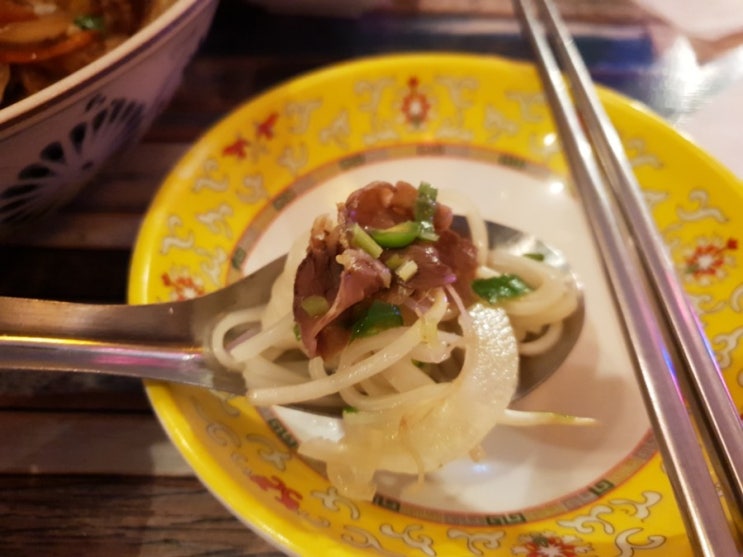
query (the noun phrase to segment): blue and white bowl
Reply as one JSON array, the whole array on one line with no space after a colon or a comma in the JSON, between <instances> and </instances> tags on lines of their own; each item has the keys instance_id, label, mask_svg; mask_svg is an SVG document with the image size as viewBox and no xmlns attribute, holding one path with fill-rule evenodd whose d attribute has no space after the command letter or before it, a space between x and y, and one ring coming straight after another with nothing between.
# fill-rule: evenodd
<instances>
[{"instance_id":1,"label":"blue and white bowl","mask_svg":"<svg viewBox=\"0 0 743 557\"><path fill-rule=\"evenodd\" d=\"M38 220L66 203L94 176L110 156L141 137L174 94L181 81L183 71L195 53L210 27L218 0L176 0L168 10L118 47L70 76L20 101L0 110L0 234L10 232L19 225Z\"/></svg>"}]
</instances>

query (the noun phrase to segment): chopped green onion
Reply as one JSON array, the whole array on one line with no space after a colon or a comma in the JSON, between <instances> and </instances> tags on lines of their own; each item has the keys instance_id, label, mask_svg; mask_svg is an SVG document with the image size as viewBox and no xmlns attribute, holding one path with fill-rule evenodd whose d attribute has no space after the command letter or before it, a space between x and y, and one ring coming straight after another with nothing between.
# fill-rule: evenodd
<instances>
[{"instance_id":1,"label":"chopped green onion","mask_svg":"<svg viewBox=\"0 0 743 557\"><path fill-rule=\"evenodd\" d=\"M302 340L301 335L301 331L298 323L295 322L293 326L293 331L295 338L298 342Z\"/></svg>"},{"instance_id":2,"label":"chopped green onion","mask_svg":"<svg viewBox=\"0 0 743 557\"><path fill-rule=\"evenodd\" d=\"M542 262L545 260L545 256L543 253L535 252L531 252L523 254L523 256L536 261Z\"/></svg>"},{"instance_id":3,"label":"chopped green onion","mask_svg":"<svg viewBox=\"0 0 743 557\"><path fill-rule=\"evenodd\" d=\"M419 235L421 227L420 223L413 221L405 221L391 227L384 229L370 229L368 232L373 239L381 246L385 248L399 248L404 247L414 242Z\"/></svg>"},{"instance_id":4,"label":"chopped green onion","mask_svg":"<svg viewBox=\"0 0 743 557\"><path fill-rule=\"evenodd\" d=\"M325 314L329 309L329 303L324 296L316 295L311 295L301 300L300 305L303 310L311 317L317 317Z\"/></svg>"},{"instance_id":5,"label":"chopped green onion","mask_svg":"<svg viewBox=\"0 0 743 557\"><path fill-rule=\"evenodd\" d=\"M395 271L396 275L403 281L407 281L414 276L418 269L417 264L412 260L405 260Z\"/></svg>"},{"instance_id":6,"label":"chopped green onion","mask_svg":"<svg viewBox=\"0 0 743 557\"><path fill-rule=\"evenodd\" d=\"M414 211L415 220L419 222L428 221L432 221L434 216L436 207L437 189L426 182L422 182L419 186Z\"/></svg>"},{"instance_id":7,"label":"chopped green onion","mask_svg":"<svg viewBox=\"0 0 743 557\"><path fill-rule=\"evenodd\" d=\"M417 264L412 260L405 257L397 253L393 253L385 262L385 265L394 272L402 281L408 281L417 272L418 268Z\"/></svg>"},{"instance_id":8,"label":"chopped green onion","mask_svg":"<svg viewBox=\"0 0 743 557\"><path fill-rule=\"evenodd\" d=\"M89 15L81 15L74 19L74 24L82 30L98 31L101 32L105 30L104 20L101 16Z\"/></svg>"},{"instance_id":9,"label":"chopped green onion","mask_svg":"<svg viewBox=\"0 0 743 557\"><path fill-rule=\"evenodd\" d=\"M351 331L351 339L371 336L389 328L398 327L403 325L403 321L400 309L398 306L377 300L374 300L366 311L353 325Z\"/></svg>"},{"instance_id":10,"label":"chopped green onion","mask_svg":"<svg viewBox=\"0 0 743 557\"><path fill-rule=\"evenodd\" d=\"M351 239L350 241L352 246L364 251L376 259L382 254L383 248L357 223L355 223L351 229Z\"/></svg>"},{"instance_id":11,"label":"chopped green onion","mask_svg":"<svg viewBox=\"0 0 743 557\"><path fill-rule=\"evenodd\" d=\"M343 408L343 413L346 414L355 414L359 412L358 408L351 406L347 406Z\"/></svg>"},{"instance_id":12,"label":"chopped green onion","mask_svg":"<svg viewBox=\"0 0 743 557\"><path fill-rule=\"evenodd\" d=\"M473 281L472 286L475 293L481 298L492 304L495 304L501 301L519 298L532 290L521 278L516 275L510 274L504 274L499 276L485 279L477 279Z\"/></svg>"},{"instance_id":13,"label":"chopped green onion","mask_svg":"<svg viewBox=\"0 0 743 557\"><path fill-rule=\"evenodd\" d=\"M394 253L389 257L385 260L385 265L390 269L394 271L407 261L407 259L398 253Z\"/></svg>"},{"instance_id":14,"label":"chopped green onion","mask_svg":"<svg viewBox=\"0 0 743 557\"><path fill-rule=\"evenodd\" d=\"M434 241L438 240L438 235L436 234L433 222L436 208L437 189L426 182L421 182L415 204L414 213L415 221L419 223L420 227L420 231L418 237L423 240Z\"/></svg>"}]
</instances>

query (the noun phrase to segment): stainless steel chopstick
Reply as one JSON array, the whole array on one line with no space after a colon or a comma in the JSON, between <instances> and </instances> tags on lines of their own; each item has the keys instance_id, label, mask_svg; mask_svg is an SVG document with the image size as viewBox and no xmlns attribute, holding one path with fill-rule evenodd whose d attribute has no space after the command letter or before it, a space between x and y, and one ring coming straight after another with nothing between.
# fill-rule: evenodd
<instances>
[{"instance_id":1,"label":"stainless steel chopstick","mask_svg":"<svg viewBox=\"0 0 743 557\"><path fill-rule=\"evenodd\" d=\"M695 428L676 380L677 367L673 362L677 346L668 346L664 316L659 315L653 290L635 246L640 242L633 238L614 205L614 201L588 141L583 132L558 65L553 56L544 29L531 0L514 0L514 4L524 24L524 28L537 56L537 65L583 205L603 258L604 265L624 320L628 339L634 352L639 381L673 488L679 502L689 535L697 553L706 556L737 556L736 537L726 526L728 521L706 462L704 453L697 441ZM553 8L542 10L548 18L557 14ZM581 116L585 113L591 107L581 107Z\"/></svg>"},{"instance_id":2,"label":"stainless steel chopstick","mask_svg":"<svg viewBox=\"0 0 743 557\"><path fill-rule=\"evenodd\" d=\"M577 104L594 148L625 218L632 223L633 236L642 247L640 254L670 326L677 340L677 345L688 370L688 379L707 433L706 439L716 443L715 453L719 457L712 460L728 498L733 499L740 515L743 505L743 424L697 318L678 280L673 265L642 196L641 190L625 154L619 137L599 100L589 74L560 15L551 1L542 2L543 15L548 31L554 38L554 47L571 84L571 91Z\"/></svg>"}]
</instances>

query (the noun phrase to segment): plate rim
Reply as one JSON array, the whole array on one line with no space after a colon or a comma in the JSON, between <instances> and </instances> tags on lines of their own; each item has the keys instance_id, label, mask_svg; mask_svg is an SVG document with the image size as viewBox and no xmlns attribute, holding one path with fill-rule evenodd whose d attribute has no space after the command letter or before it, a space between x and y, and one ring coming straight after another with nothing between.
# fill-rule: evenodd
<instances>
[{"instance_id":1,"label":"plate rim","mask_svg":"<svg viewBox=\"0 0 743 557\"><path fill-rule=\"evenodd\" d=\"M238 113L292 88L301 89L349 71L361 71L365 68L423 61L465 62L477 65L492 64L508 71L519 71L533 80L539 80L534 65L528 61L513 60L494 55L458 53L405 53L401 54L384 54L359 58L310 71L289 79L245 100L214 124L196 140L176 164L158 189L142 222L132 255L128 295L130 302L141 303L146 297L147 277L150 277L148 259L156 252L152 237L147 234L149 223L160 219L164 208L162 202L167 194L169 177L178 170L188 165L196 152L205 145L209 138L220 133ZM317 544L318 538L301 529L292 528L292 539L282 534L282 527L289 522L276 513L272 513L259 503L259 499L243 491L238 506L233 505L212 487L202 476L208 466L203 462L204 454L193 452L189 440L183 438L183 429L188 423L180 413L174 415L164 410L177 410L173 391L167 385L147 381L146 392L155 413L168 435L207 489L219 499L236 517L264 539L286 551L298 552L307 546L307 541ZM676 149L685 149L730 187L737 188L743 200L743 183L725 166L644 104L623 94L600 86L599 95L602 101L618 110L625 110L635 113L637 118L644 120L662 139L669 138L677 144ZM336 539L329 539L327 549L333 548L350 552L349 546L344 546ZM250 521L244 518L240 507L251 507ZM215 479L220 483L230 480L226 474ZM210 466L218 466L217 460L211 460ZM214 475L210 473L209 482L215 482Z\"/></svg>"}]
</instances>

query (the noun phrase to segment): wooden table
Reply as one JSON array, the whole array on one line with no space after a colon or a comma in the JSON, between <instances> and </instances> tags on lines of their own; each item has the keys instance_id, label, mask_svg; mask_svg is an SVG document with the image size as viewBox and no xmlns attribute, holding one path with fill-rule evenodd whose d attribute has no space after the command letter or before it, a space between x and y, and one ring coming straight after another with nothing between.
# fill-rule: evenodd
<instances>
[{"instance_id":1,"label":"wooden table","mask_svg":"<svg viewBox=\"0 0 743 557\"><path fill-rule=\"evenodd\" d=\"M223 0L208 40L188 70L177 96L141 143L119 157L65 210L29 231L0 241L0 294L93 302L124 302L129 258L139 222L163 175L199 134L238 104L273 85L308 70L358 56L414 50L450 50L498 54L518 58L530 57L506 0L484 3L425 2L400 1L383 11L346 15L271 12L239 0ZM192 475L161 430L148 405L143 389L137 381L89 376L48 375L10 372L0 374L0 556L198 556L268 556L281 554L229 514ZM578 43L596 79L648 104L671 122L695 109L712 93L743 75L741 49L736 36L714 44L695 43L680 37L627 2L566 2L564 13L575 25ZM680 93L677 84L692 72L697 74L696 86ZM703 62L689 67L688 55L695 52Z\"/></svg>"}]
</instances>

